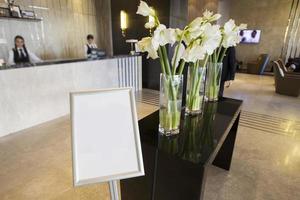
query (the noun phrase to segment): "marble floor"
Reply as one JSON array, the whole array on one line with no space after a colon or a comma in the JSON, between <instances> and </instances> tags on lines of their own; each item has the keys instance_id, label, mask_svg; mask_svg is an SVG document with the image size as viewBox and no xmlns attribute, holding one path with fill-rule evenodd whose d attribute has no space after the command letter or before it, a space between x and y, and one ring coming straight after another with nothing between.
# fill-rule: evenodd
<instances>
[{"instance_id":1,"label":"marble floor","mask_svg":"<svg viewBox=\"0 0 300 200\"><path fill-rule=\"evenodd\" d=\"M205 199L211 200L299 200L300 198L300 98L290 97L281 95L274 93L274 84L273 77L269 76L261 76L242 74L238 74L234 82L231 87L225 90L225 96L244 100L243 109L230 172L227 173L220 169L212 166L209 170L209 178L206 187Z\"/></svg>"},{"instance_id":2,"label":"marble floor","mask_svg":"<svg viewBox=\"0 0 300 200\"><path fill-rule=\"evenodd\" d=\"M275 94L273 77L242 74L237 74L236 80L230 88L226 89L225 96L242 99L244 103L231 169L227 172L212 166L208 169L209 177L206 186L205 199L212 200L300 200L300 98L288 97ZM0 200L85 200L104 200L109 199L107 184L88 186L74 189L72 186L70 132L68 117L64 117L5 137L0 138ZM157 101L154 91L153 96L149 90L150 95L137 98L138 117L142 118L157 109Z\"/></svg>"}]
</instances>

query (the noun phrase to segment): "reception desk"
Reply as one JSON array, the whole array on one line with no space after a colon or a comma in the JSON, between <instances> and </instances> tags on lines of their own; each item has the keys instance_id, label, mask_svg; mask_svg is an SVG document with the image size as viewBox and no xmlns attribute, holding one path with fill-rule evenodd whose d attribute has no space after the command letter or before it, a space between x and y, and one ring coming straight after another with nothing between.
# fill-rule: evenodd
<instances>
[{"instance_id":1,"label":"reception desk","mask_svg":"<svg viewBox=\"0 0 300 200\"><path fill-rule=\"evenodd\" d=\"M119 57L106 58L98 60L77 60L73 62L57 63L49 63L37 66L29 67L16 68L0 70L0 88L1 92L0 99L0 137L65 115L69 114L69 92L74 91L95 89L123 87L132 87L136 90L142 90L142 60L141 56L117 56Z\"/></svg>"}]
</instances>

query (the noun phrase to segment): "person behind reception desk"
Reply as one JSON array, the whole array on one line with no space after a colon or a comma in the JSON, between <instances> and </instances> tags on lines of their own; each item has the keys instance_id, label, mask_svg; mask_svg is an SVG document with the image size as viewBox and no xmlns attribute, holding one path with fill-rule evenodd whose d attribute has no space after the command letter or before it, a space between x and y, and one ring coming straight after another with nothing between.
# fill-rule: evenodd
<instances>
[{"instance_id":1,"label":"person behind reception desk","mask_svg":"<svg viewBox=\"0 0 300 200\"><path fill-rule=\"evenodd\" d=\"M29 50L27 49L25 45L25 41L23 37L19 35L17 35L14 40L15 44L15 48L12 49L9 53L8 65L14 65L30 63L35 63L42 62L42 60Z\"/></svg>"},{"instance_id":2,"label":"person behind reception desk","mask_svg":"<svg viewBox=\"0 0 300 200\"><path fill-rule=\"evenodd\" d=\"M86 58L90 58L92 53L93 48L94 49L97 49L97 45L94 42L94 36L90 34L88 35L87 36L87 43L88 44L84 45L84 50L85 56Z\"/></svg>"}]
</instances>

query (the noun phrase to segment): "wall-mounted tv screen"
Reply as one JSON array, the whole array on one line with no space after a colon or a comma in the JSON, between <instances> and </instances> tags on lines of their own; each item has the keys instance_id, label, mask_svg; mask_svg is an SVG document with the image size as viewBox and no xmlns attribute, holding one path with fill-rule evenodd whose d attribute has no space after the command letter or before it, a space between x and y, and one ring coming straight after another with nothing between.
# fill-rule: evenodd
<instances>
[{"instance_id":1,"label":"wall-mounted tv screen","mask_svg":"<svg viewBox=\"0 0 300 200\"><path fill-rule=\"evenodd\" d=\"M256 44L259 43L260 40L261 30L241 30L239 34L240 34L241 38L241 43L251 44L252 43Z\"/></svg>"}]
</instances>

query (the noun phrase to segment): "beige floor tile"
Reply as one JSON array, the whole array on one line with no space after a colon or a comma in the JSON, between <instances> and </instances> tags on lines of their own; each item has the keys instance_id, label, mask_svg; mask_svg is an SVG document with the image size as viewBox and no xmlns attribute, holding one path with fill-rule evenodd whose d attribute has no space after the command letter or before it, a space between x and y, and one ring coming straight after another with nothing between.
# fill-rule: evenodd
<instances>
[{"instance_id":1,"label":"beige floor tile","mask_svg":"<svg viewBox=\"0 0 300 200\"><path fill-rule=\"evenodd\" d=\"M238 74L233 85L224 92L226 96L244 100L243 110L247 112L240 124L231 170L227 172L212 166L209 170L208 180L206 186L205 199L212 200L300 200L300 137L296 137L300 132L299 122L300 118L300 98L289 97L280 95L274 93L274 82L273 77ZM0 138L0 199L7 200L89 200L98 199L105 200L109 199L107 184L86 186L74 189L72 185L71 156L70 127L68 116L4 137ZM156 106L144 103L138 103L137 107L139 119L156 110ZM249 127L246 127L246 120L257 120L250 123ZM251 118L247 118L246 114L250 115L252 112L257 114ZM148 102L158 102L152 99ZM290 120L280 120L281 117ZM271 132L267 129L277 129ZM259 126L264 127L259 130Z\"/></svg>"}]
</instances>

